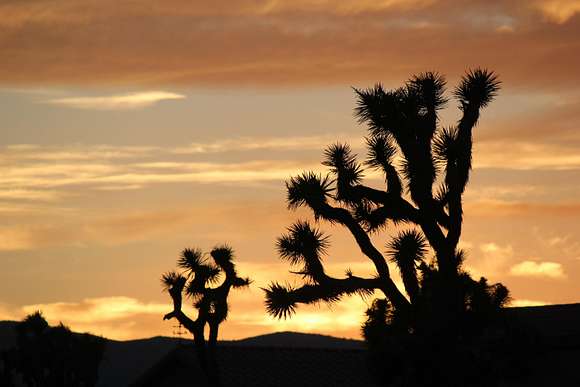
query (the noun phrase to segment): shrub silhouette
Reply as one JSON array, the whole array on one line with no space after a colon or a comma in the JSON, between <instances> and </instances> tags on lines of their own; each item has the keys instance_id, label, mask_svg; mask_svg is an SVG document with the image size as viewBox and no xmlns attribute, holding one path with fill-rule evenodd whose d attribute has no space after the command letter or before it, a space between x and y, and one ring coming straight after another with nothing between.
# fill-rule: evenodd
<instances>
[{"instance_id":1,"label":"shrub silhouette","mask_svg":"<svg viewBox=\"0 0 580 387\"><path fill-rule=\"evenodd\" d=\"M193 335L199 361L202 369L212 385L219 385L219 376L215 354L219 326L227 317L229 308L227 298L231 289L249 286L251 279L238 276L233 260L234 254L232 248L226 245L214 247L209 254L211 258L210 261L200 249L184 249L176 264L183 272L171 271L162 275L162 283L165 289L170 293L174 306L173 311L164 316L164 320L174 318ZM197 317L194 321L182 311L183 295L190 297L197 312ZM209 337L206 351L206 341L204 335L205 325L209 325Z\"/></svg>"},{"instance_id":2,"label":"shrub silhouette","mask_svg":"<svg viewBox=\"0 0 580 387\"><path fill-rule=\"evenodd\" d=\"M8 385L17 385L18 375L24 384L31 387L40 386L60 386L64 387L95 386L97 379L99 365L102 359L105 347L105 339L87 334L72 333L63 323L51 328L40 312L34 312L16 325L17 339L17 346L3 354L5 368L2 382Z\"/></svg>"},{"instance_id":3,"label":"shrub silhouette","mask_svg":"<svg viewBox=\"0 0 580 387\"><path fill-rule=\"evenodd\" d=\"M324 270L323 258L329 245L329 238L307 221L298 221L276 242L280 257L299 267L297 274L302 276L305 283L298 287L273 282L265 290L267 312L279 318L291 317L299 303L335 302L347 295L371 296L376 290L384 295L369 308L363 334L375 356L383 380L404 382L408 368L428 376L417 385L453 385L452 379L426 371L431 363L439 364L435 349L445 349L447 357L467 341L481 337L509 299L508 289L500 284L489 284L485 278L474 281L462 267L466 253L458 248L463 222L462 196L469 179L472 156L472 132L479 119L480 113L496 96L500 83L493 72L478 68L465 74L453 92L462 115L456 125L445 129L439 126L439 111L449 102L445 96L446 81L442 75L429 72L412 77L403 87L387 91L380 84L365 90L355 90L358 99L355 114L360 122L368 125L367 159L360 164L348 144L333 144L325 150L323 164L331 169L325 176L306 171L286 182L288 208L309 207L317 222L321 220L348 228L363 254L374 264L376 276L361 278L348 269L343 279L330 276ZM370 235L379 233L396 226L400 231L387 245L384 255L371 241ZM382 173L385 184L382 190L363 185L365 167ZM397 268L404 285L404 290L397 287L392 277L389 262ZM460 355L441 362L460 361ZM443 367L438 372L445 373L449 368Z\"/></svg>"}]
</instances>

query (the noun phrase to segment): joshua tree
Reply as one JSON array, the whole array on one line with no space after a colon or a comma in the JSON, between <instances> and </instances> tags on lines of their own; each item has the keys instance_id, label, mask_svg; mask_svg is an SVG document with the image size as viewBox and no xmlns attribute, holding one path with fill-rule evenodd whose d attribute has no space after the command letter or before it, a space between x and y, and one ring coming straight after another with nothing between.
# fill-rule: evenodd
<instances>
[{"instance_id":1,"label":"joshua tree","mask_svg":"<svg viewBox=\"0 0 580 387\"><path fill-rule=\"evenodd\" d=\"M173 301L174 306L173 311L164 316L164 320L175 318L183 326L192 333L201 366L211 383L219 384L215 354L219 325L227 318L228 310L227 298L232 287L237 288L249 286L251 279L239 277L233 262L234 254L232 248L226 245L214 247L209 254L214 262L209 261L201 249L184 249L177 261L178 266L183 272L171 271L162 275L162 282L164 289L168 291ZM197 317L194 321L182 311L182 304L183 294L191 298L194 306L197 311ZM206 341L204 335L204 327L209 324L209 338L208 342L209 358L206 354ZM222 283L218 284L222 276Z\"/></svg>"},{"instance_id":2,"label":"joshua tree","mask_svg":"<svg viewBox=\"0 0 580 387\"><path fill-rule=\"evenodd\" d=\"M461 267L466 254L458 248L463 219L462 197L469 178L472 156L472 132L478 121L480 113L496 96L500 83L493 72L477 69L466 73L453 93L462 115L456 126L440 128L439 112L446 104L444 76L429 72L414 76L402 87L395 90L385 90L380 84L365 90L354 90L359 100L354 115L369 127L367 140L368 156L364 164L359 163L348 144L333 144L325 150L323 164L331 169L327 175L305 172L286 182L288 208L308 207L317 222L321 220L347 227L363 254L373 263L376 275L369 278L357 277L348 269L344 278L335 278L326 274L322 260L329 244L328 237L307 221L298 221L278 240L277 247L281 257L300 267L298 273L306 280L302 286L295 287L274 282L265 290L267 311L273 316L284 318L291 316L299 303L335 302L345 295L356 294L368 296L378 291L386 298L377 300L367 312L368 320L362 330L367 340L377 343L386 333L417 337L464 337L481 331L492 314L508 301L508 291L502 284L489 285L484 277L475 282ZM399 227L399 233L387 244L385 254L372 243L370 235L379 233L393 226ZM363 184L364 166L383 174L384 186L381 190ZM397 267L405 289L397 288L392 276L389 261Z\"/></svg>"}]
</instances>

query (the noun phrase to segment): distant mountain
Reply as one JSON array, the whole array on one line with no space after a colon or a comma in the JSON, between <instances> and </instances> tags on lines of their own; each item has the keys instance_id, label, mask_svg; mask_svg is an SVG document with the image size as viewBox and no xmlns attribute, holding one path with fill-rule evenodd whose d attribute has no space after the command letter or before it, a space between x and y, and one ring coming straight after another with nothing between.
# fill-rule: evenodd
<instances>
[{"instance_id":1,"label":"distant mountain","mask_svg":"<svg viewBox=\"0 0 580 387\"><path fill-rule=\"evenodd\" d=\"M106 348L103 360L100 367L98 386L122 386L127 385L146 370L151 367L170 352L181 344L192 344L192 340L157 336L152 338L126 341L107 340ZM245 347L313 348L318 349L359 349L363 347L363 342L359 340L346 339L323 335L292 332L278 332L238 340L226 341L220 341L220 345L227 345ZM0 350L12 347L16 342L15 328L16 322L12 321L0 321Z\"/></svg>"},{"instance_id":2,"label":"distant mountain","mask_svg":"<svg viewBox=\"0 0 580 387\"><path fill-rule=\"evenodd\" d=\"M192 340L187 340L164 337L155 337L147 339L126 341L117 341L111 340L107 343L107 347L101 367L98 386L107 386L126 385L134 380L138 376L151 367L180 344L193 344ZM280 332L252 337L240 340L228 341L220 341L220 345L226 345L244 347L275 347L298 348L335 349L360 349L363 345L362 341L338 338L330 336L292 332Z\"/></svg>"},{"instance_id":3,"label":"distant mountain","mask_svg":"<svg viewBox=\"0 0 580 387\"><path fill-rule=\"evenodd\" d=\"M153 337L146 339L125 341L107 340L106 349L100 370L98 386L126 386L165 357L180 344L192 344L192 340L188 340L165 337ZM577 346L579 342L580 328L580 304L514 308L508 308L507 313L542 336L547 337L557 336L563 338L557 342L563 351L569 351L569 346ZM239 340L221 341L220 345L237 348L269 348L329 350L350 350L363 349L364 345L362 341L315 334L292 332L278 332ZM15 326L16 322L10 321L0 321L0 351L12 346L16 343ZM564 360L558 360L562 364L567 364Z\"/></svg>"},{"instance_id":4,"label":"distant mountain","mask_svg":"<svg viewBox=\"0 0 580 387\"><path fill-rule=\"evenodd\" d=\"M363 341L351 339L337 338L332 336L294 332L275 332L277 333L266 334L235 341L223 342L227 344L258 347L273 347L296 348L309 348L332 349L360 349L364 347Z\"/></svg>"}]
</instances>

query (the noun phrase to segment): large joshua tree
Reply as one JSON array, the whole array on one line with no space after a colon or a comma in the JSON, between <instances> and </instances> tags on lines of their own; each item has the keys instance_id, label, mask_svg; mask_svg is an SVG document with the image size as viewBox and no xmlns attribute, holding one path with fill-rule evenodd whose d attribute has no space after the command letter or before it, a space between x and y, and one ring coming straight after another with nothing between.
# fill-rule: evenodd
<instances>
[{"instance_id":1,"label":"large joshua tree","mask_svg":"<svg viewBox=\"0 0 580 387\"><path fill-rule=\"evenodd\" d=\"M368 339L377 333L377 325L387 330L413 335L450 332L465 335L508 301L508 291L501 284L489 285L485 278L475 281L461 268L465 255L458 245L462 229L463 211L462 196L467 185L472 164L472 133L479 120L480 113L496 96L500 83L493 72L482 69L467 71L453 92L462 116L454 126L444 128L440 126L439 113L448 101L445 96L446 82L443 76L429 72L412 77L403 87L387 91L380 84L365 90L355 90L358 100L355 114L359 121L368 125L368 158L361 164L347 144L333 144L325 150L323 164L331 169L328 175L305 172L287 181L287 202L290 209L305 207L311 210L316 220L345 227L350 231L362 253L373 263L376 275L366 278L356 276L349 269L343 278L332 277L325 272L323 261L329 242L327 237L308 221L297 221L277 242L280 257L301 268L296 272L304 278L304 284L298 287L273 282L265 290L267 311L273 316L284 318L291 316L299 303L335 302L345 295L382 293L385 297L376 301L366 314L369 318L362 331ZM383 187L375 188L362 184L366 167L380 172L384 178ZM386 251L374 244L371 235L379 242L382 231L397 226L398 233L386 246ZM394 281L389 263L394 264L402 279L404 289L399 288Z\"/></svg>"},{"instance_id":2,"label":"large joshua tree","mask_svg":"<svg viewBox=\"0 0 580 387\"><path fill-rule=\"evenodd\" d=\"M213 248L209 254L211 260L199 249L184 249L178 259L177 264L181 271L170 271L162 275L162 284L171 296L174 310L164 316L164 320L174 318L193 335L201 367L210 381L215 385L219 385L217 366L215 359L215 349L218 337L219 325L226 320L229 308L227 298L231 289L249 286L251 279L238 276L234 261L234 253L231 247L224 245ZM197 312L197 316L195 320L186 315L182 309L183 295L190 297ZM207 344L209 351L206 351L206 341L203 333L207 324L209 328L209 338Z\"/></svg>"}]
</instances>

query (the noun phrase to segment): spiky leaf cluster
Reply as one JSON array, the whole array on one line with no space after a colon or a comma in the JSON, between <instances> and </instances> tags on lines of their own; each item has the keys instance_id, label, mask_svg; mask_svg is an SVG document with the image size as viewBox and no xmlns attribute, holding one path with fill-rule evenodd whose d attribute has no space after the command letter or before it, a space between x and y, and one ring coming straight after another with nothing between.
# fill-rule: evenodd
<instances>
[{"instance_id":1,"label":"spiky leaf cluster","mask_svg":"<svg viewBox=\"0 0 580 387\"><path fill-rule=\"evenodd\" d=\"M448 100L444 95L445 92L446 82L445 78L440 74L433 72L426 72L414 76L408 81L407 86L417 97L419 110L420 113L435 112L445 107Z\"/></svg>"},{"instance_id":2,"label":"spiky leaf cluster","mask_svg":"<svg viewBox=\"0 0 580 387\"><path fill-rule=\"evenodd\" d=\"M412 301L419 296L419 280L417 274L417 268L423 261L428 250L426 241L421 233L413 229L400 232L388 245L388 249L387 253L391 261L397 265L406 290Z\"/></svg>"},{"instance_id":3,"label":"spiky leaf cluster","mask_svg":"<svg viewBox=\"0 0 580 387\"><path fill-rule=\"evenodd\" d=\"M454 95L458 100L462 109L471 106L478 108L485 107L497 96L501 83L495 73L485 69L478 68L468 71L462 78L460 83L454 91Z\"/></svg>"},{"instance_id":4,"label":"spiky leaf cluster","mask_svg":"<svg viewBox=\"0 0 580 387\"><path fill-rule=\"evenodd\" d=\"M163 274L161 279L163 288L167 291L170 289L178 289L180 294L185 286L187 279L183 276L174 271L170 271Z\"/></svg>"},{"instance_id":5,"label":"spiky leaf cluster","mask_svg":"<svg viewBox=\"0 0 580 387\"><path fill-rule=\"evenodd\" d=\"M312 172L308 172L292 178L286 183L287 191L287 199L288 207L292 209L302 206L308 206L312 208L317 208L326 203L331 191L331 183L327 177L323 177Z\"/></svg>"},{"instance_id":6,"label":"spiky leaf cluster","mask_svg":"<svg viewBox=\"0 0 580 387\"><path fill-rule=\"evenodd\" d=\"M233 260L233 249L227 245L217 246L217 247L213 248L210 254L214 261L216 265L218 265L221 269L225 270L229 270L233 265L232 258Z\"/></svg>"},{"instance_id":7,"label":"spiky leaf cluster","mask_svg":"<svg viewBox=\"0 0 580 387\"><path fill-rule=\"evenodd\" d=\"M265 301L266 311L272 316L276 318L283 318L285 319L295 314L296 304L291 294L294 289L289 285L282 285L274 281L268 288L264 288L265 296Z\"/></svg>"},{"instance_id":8,"label":"spiky leaf cluster","mask_svg":"<svg viewBox=\"0 0 580 387\"><path fill-rule=\"evenodd\" d=\"M298 221L288 229L288 233L278 238L277 247L279 253L281 257L290 261L292 265L303 265L299 273L311 279L315 280L324 276L324 270L322 265L321 258L325 251L328 245L328 239L318 229L314 228L306 221Z\"/></svg>"},{"instance_id":9,"label":"spiky leaf cluster","mask_svg":"<svg viewBox=\"0 0 580 387\"><path fill-rule=\"evenodd\" d=\"M362 168L358 162L349 145L345 144L334 144L327 148L324 153L323 165L330 167L330 170L336 177L335 183L336 199L347 203L358 202L353 195L352 187L360 183L363 177L363 172Z\"/></svg>"}]
</instances>

